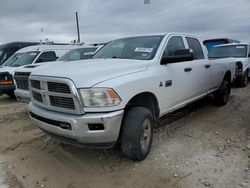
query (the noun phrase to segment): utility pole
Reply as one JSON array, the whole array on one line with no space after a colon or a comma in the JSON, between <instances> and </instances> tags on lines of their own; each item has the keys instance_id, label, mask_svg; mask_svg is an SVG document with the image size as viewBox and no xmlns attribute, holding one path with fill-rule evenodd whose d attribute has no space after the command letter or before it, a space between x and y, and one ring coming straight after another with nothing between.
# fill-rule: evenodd
<instances>
[{"instance_id":1,"label":"utility pole","mask_svg":"<svg viewBox=\"0 0 250 188\"><path fill-rule=\"evenodd\" d=\"M80 43L81 42L80 37L79 23L78 18L78 13L76 11L76 18L77 30L78 38L77 42Z\"/></svg>"}]
</instances>

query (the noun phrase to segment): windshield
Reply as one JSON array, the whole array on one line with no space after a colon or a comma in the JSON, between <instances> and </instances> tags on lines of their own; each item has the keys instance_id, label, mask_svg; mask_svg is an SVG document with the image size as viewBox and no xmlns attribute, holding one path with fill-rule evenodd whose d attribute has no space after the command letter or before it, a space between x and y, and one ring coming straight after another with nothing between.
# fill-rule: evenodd
<instances>
[{"instance_id":1,"label":"windshield","mask_svg":"<svg viewBox=\"0 0 250 188\"><path fill-rule=\"evenodd\" d=\"M7 54L5 51L6 50L0 50L0 65L6 60Z\"/></svg>"},{"instance_id":2,"label":"windshield","mask_svg":"<svg viewBox=\"0 0 250 188\"><path fill-rule=\"evenodd\" d=\"M32 63L40 52L36 51L34 51L24 53L20 54L22 53L15 54L2 65L4 66L17 67L26 65L31 64L32 64Z\"/></svg>"},{"instance_id":3,"label":"windshield","mask_svg":"<svg viewBox=\"0 0 250 188\"><path fill-rule=\"evenodd\" d=\"M59 61L73 61L87 59L91 58L94 54L97 49L98 48L91 47L93 48L82 48L71 50L63 55L62 57L57 60Z\"/></svg>"},{"instance_id":4,"label":"windshield","mask_svg":"<svg viewBox=\"0 0 250 188\"><path fill-rule=\"evenodd\" d=\"M247 46L245 45L228 45L230 46L225 46L217 47L213 48L209 54L209 57L212 58L219 58L232 57L236 58L247 57Z\"/></svg>"},{"instance_id":5,"label":"windshield","mask_svg":"<svg viewBox=\"0 0 250 188\"><path fill-rule=\"evenodd\" d=\"M114 58L129 59L144 60L148 60L153 59L156 53L160 43L163 38L163 36L143 36L141 37L136 37L120 39L112 41L106 45L92 57L95 58Z\"/></svg>"}]
</instances>

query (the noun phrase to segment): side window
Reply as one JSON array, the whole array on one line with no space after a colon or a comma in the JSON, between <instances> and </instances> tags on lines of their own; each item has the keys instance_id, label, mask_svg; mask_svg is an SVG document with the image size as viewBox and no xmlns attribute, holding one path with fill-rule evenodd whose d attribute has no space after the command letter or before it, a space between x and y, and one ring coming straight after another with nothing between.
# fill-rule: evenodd
<instances>
[{"instance_id":1,"label":"side window","mask_svg":"<svg viewBox=\"0 0 250 188\"><path fill-rule=\"evenodd\" d=\"M165 56L170 56L174 55L176 50L180 50L185 49L185 47L182 37L178 36L174 36L169 39L171 40L169 40L165 50L164 53Z\"/></svg>"},{"instance_id":2,"label":"side window","mask_svg":"<svg viewBox=\"0 0 250 188\"><path fill-rule=\"evenodd\" d=\"M43 52L39 57L36 62L37 63L45 62L54 61L57 59L56 53L53 51L49 51L47 52Z\"/></svg>"},{"instance_id":3,"label":"side window","mask_svg":"<svg viewBox=\"0 0 250 188\"><path fill-rule=\"evenodd\" d=\"M199 40L198 40L194 38L186 37L186 38L189 48L193 50L194 58L195 59L204 59L204 54L201 46Z\"/></svg>"}]
</instances>

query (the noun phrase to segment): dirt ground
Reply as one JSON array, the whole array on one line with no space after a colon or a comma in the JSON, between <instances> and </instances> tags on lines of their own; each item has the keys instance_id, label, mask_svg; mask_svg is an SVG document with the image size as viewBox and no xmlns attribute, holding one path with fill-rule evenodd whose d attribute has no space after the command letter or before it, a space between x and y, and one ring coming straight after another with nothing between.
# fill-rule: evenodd
<instances>
[{"instance_id":1,"label":"dirt ground","mask_svg":"<svg viewBox=\"0 0 250 188\"><path fill-rule=\"evenodd\" d=\"M111 150L97 150L76 148L58 143L48 137L34 125L28 118L26 106L7 97L0 97L0 188L35 188L40 187L63 188L107 188L148 187L158 188L162 187L189 188L203 187L224 188L250 187L250 85L243 89L235 88L232 92L229 103L223 107L212 106L207 99L202 100L179 111L162 118L159 128L155 131L154 140L150 154L147 159L142 162L136 162L130 161L123 157L119 151Z\"/></svg>"}]
</instances>

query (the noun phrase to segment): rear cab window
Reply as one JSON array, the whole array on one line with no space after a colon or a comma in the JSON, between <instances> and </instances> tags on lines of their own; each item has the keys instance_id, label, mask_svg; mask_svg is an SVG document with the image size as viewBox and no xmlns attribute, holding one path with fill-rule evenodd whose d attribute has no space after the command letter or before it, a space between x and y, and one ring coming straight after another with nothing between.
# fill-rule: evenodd
<instances>
[{"instance_id":1,"label":"rear cab window","mask_svg":"<svg viewBox=\"0 0 250 188\"><path fill-rule=\"evenodd\" d=\"M190 37L186 37L187 43L189 47L193 52L194 61L195 60L204 59L204 53L201 45L198 39Z\"/></svg>"},{"instance_id":2,"label":"rear cab window","mask_svg":"<svg viewBox=\"0 0 250 188\"><path fill-rule=\"evenodd\" d=\"M56 61L57 57L55 52L53 51L45 51L47 52L42 52L41 54L37 59L35 63L40 63L45 62Z\"/></svg>"}]
</instances>

